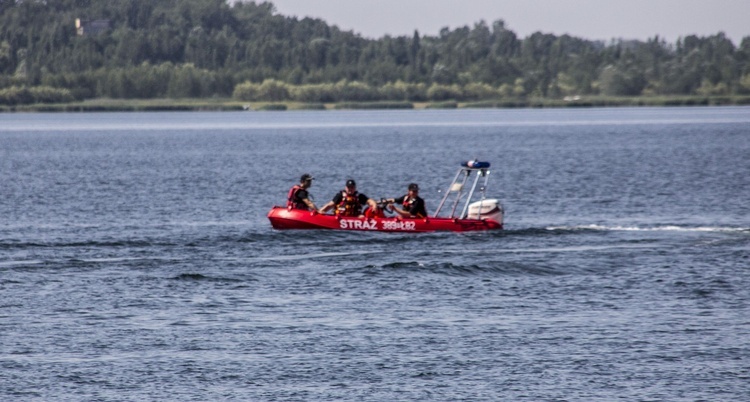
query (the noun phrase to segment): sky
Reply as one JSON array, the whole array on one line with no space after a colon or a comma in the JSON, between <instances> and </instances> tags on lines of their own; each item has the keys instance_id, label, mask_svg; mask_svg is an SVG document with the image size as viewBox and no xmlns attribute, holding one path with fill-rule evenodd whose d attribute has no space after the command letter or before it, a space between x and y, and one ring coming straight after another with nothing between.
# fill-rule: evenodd
<instances>
[{"instance_id":1,"label":"sky","mask_svg":"<svg viewBox=\"0 0 750 402\"><path fill-rule=\"evenodd\" d=\"M537 31L559 35L567 34L588 40L634 39L644 41L657 35L671 44L679 38L690 35L707 36L722 32L737 45L750 34L750 0L266 0L274 4L280 15L319 18L346 31L353 31L369 38L380 38L386 35L397 36L412 36L416 29L422 35L436 36L443 27L455 28L473 25L483 19L490 27L495 20L504 20L506 28L524 38ZM255 0L259 4L265 0Z\"/></svg>"}]
</instances>

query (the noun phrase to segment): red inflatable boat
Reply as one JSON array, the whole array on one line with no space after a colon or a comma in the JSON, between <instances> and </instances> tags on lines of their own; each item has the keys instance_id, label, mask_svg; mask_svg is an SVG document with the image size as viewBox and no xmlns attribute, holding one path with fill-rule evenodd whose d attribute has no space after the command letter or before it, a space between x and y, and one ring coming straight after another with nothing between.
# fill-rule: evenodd
<instances>
[{"instance_id":1,"label":"red inflatable boat","mask_svg":"<svg viewBox=\"0 0 750 402\"><path fill-rule=\"evenodd\" d=\"M503 229L503 208L497 199L485 199L484 195L490 171L490 162L467 161L462 163L460 168L433 216L425 218L379 217L346 217L318 213L313 211L274 206L267 215L274 229L319 229L396 232L425 232L446 231L459 232L493 230ZM479 192L482 198L472 203L472 196ZM445 206L451 211L445 216L439 215ZM463 200L463 207L460 212L456 209ZM472 176L474 177L473 184L466 190ZM478 184L483 177L484 184L477 189Z\"/></svg>"}]
</instances>

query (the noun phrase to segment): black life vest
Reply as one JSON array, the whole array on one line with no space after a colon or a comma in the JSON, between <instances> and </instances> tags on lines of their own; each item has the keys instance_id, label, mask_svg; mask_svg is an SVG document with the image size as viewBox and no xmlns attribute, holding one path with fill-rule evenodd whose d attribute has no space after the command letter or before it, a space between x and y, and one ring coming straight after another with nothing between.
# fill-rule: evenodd
<instances>
[{"instance_id":1,"label":"black life vest","mask_svg":"<svg viewBox=\"0 0 750 402\"><path fill-rule=\"evenodd\" d=\"M411 198L407 196L404 196L402 204L404 210L408 211L409 210L411 206L416 200Z\"/></svg>"},{"instance_id":2,"label":"black life vest","mask_svg":"<svg viewBox=\"0 0 750 402\"><path fill-rule=\"evenodd\" d=\"M301 200L297 200L297 193L304 188L299 185L294 185L290 190L288 194L287 208L298 209L308 209L308 206Z\"/></svg>"},{"instance_id":3,"label":"black life vest","mask_svg":"<svg viewBox=\"0 0 750 402\"><path fill-rule=\"evenodd\" d=\"M340 203L336 206L336 215L345 216L359 216L361 213L361 206L359 202L359 195L356 191L352 194L349 194L345 189L342 193L342 199Z\"/></svg>"},{"instance_id":4,"label":"black life vest","mask_svg":"<svg viewBox=\"0 0 750 402\"><path fill-rule=\"evenodd\" d=\"M402 207L403 205L403 210L410 212L412 205L416 203L417 199L409 197L408 194L403 197ZM425 217L421 214L421 213L418 213L414 216L421 218Z\"/></svg>"}]
</instances>

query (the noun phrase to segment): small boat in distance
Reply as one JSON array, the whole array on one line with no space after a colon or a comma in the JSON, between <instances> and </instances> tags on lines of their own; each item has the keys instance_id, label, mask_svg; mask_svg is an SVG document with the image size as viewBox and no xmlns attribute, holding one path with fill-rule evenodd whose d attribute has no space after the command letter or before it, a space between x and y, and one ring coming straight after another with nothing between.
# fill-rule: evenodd
<instances>
[{"instance_id":1,"label":"small boat in distance","mask_svg":"<svg viewBox=\"0 0 750 402\"><path fill-rule=\"evenodd\" d=\"M384 217L373 217L361 216L355 217L321 214L314 211L278 206L274 206L267 215L274 229L318 229L395 232L428 232L445 231L460 232L494 230L503 229L504 209L497 199L487 199L485 194L490 172L490 162L473 161L462 162L459 169L438 206L433 216L424 218ZM479 196L477 201L471 202L475 195ZM446 214L441 217L440 213L445 210ZM381 210L385 201L381 200Z\"/></svg>"}]
</instances>

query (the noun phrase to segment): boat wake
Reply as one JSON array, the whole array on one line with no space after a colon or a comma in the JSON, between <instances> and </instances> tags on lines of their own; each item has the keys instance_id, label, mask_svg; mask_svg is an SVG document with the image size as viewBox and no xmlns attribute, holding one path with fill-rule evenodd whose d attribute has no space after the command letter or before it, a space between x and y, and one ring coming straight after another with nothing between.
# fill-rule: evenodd
<instances>
[{"instance_id":1,"label":"boat wake","mask_svg":"<svg viewBox=\"0 0 750 402\"><path fill-rule=\"evenodd\" d=\"M545 229L549 231L580 231L584 230L599 231L631 231L636 232L640 231L647 232L737 232L739 233L746 232L750 233L750 228L721 226L704 226L692 227L672 225L656 226L619 226L621 225L609 226L592 224L590 225L562 226L550 226Z\"/></svg>"},{"instance_id":2,"label":"boat wake","mask_svg":"<svg viewBox=\"0 0 750 402\"><path fill-rule=\"evenodd\" d=\"M379 251L353 251L351 252L327 252L304 254L285 255L281 256L258 257L250 259L250 261L287 261L304 260L326 258L341 257L363 255L382 253Z\"/></svg>"}]
</instances>

